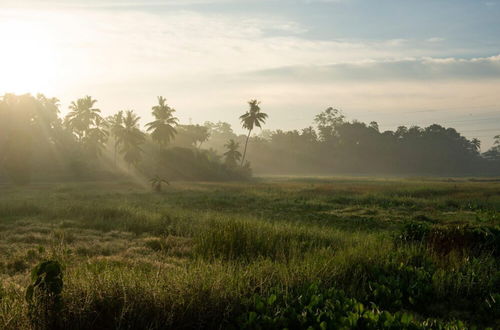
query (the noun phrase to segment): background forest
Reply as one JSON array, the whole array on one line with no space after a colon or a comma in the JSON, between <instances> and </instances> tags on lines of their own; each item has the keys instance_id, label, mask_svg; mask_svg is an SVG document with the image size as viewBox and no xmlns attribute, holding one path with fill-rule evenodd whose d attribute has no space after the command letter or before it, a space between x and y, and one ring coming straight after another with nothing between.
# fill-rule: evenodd
<instances>
[{"instance_id":1,"label":"background forest","mask_svg":"<svg viewBox=\"0 0 500 330\"><path fill-rule=\"evenodd\" d=\"M380 131L377 122L367 124L354 120L350 121L338 109L328 108L314 117L315 127L310 126L301 130L283 131L260 130L258 134L250 135L264 125L267 115L261 111L259 101L249 101L249 109L240 117L243 127L249 134L237 135L229 123L223 122L207 122L203 125L181 124L175 116L176 110L168 105L165 98L160 96L151 110L154 120L141 128L139 116L132 110L123 110L104 118L95 100L90 95L72 102L66 116L61 117L59 100L39 94L35 96L7 94L0 98L0 180L25 183L42 177L46 180L102 179L130 175L140 180L155 177L173 180L240 180L249 178L253 172L260 174L321 174L325 175L342 174L426 175L455 176L500 175L500 136L496 136L494 147L481 154L479 139L469 140L454 129L435 124L428 127L399 127L394 131Z\"/></svg>"}]
</instances>

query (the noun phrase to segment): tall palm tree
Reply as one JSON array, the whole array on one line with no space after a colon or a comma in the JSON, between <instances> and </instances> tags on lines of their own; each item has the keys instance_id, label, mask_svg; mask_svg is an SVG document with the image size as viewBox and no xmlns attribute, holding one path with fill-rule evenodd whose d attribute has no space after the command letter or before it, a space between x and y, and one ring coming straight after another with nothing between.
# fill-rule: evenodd
<instances>
[{"instance_id":1,"label":"tall palm tree","mask_svg":"<svg viewBox=\"0 0 500 330\"><path fill-rule=\"evenodd\" d=\"M239 143L235 142L232 138L228 143L224 145L228 150L228 151L224 153L225 158L226 156L225 162L228 166L232 167L236 167L237 166L237 162L241 159L242 155L238 150L239 146Z\"/></svg>"},{"instance_id":2,"label":"tall palm tree","mask_svg":"<svg viewBox=\"0 0 500 330\"><path fill-rule=\"evenodd\" d=\"M124 127L123 124L123 111L120 111L114 115L108 117L107 120L108 126L110 130L111 135L113 136L114 142L114 165L116 166L117 151L118 151L119 146L123 143L122 138L122 131Z\"/></svg>"},{"instance_id":3,"label":"tall palm tree","mask_svg":"<svg viewBox=\"0 0 500 330\"><path fill-rule=\"evenodd\" d=\"M139 123L140 117L135 114L132 110L127 110L123 118L123 128L120 133L120 138L122 142L122 147L121 151L124 156L124 160L128 163L129 169L131 165L137 166L142 158L142 150L140 146L144 143L145 139L145 135L139 128Z\"/></svg>"},{"instance_id":4,"label":"tall palm tree","mask_svg":"<svg viewBox=\"0 0 500 330\"><path fill-rule=\"evenodd\" d=\"M95 119L94 124L91 128L89 128L84 140L84 144L83 145L86 150L92 157L96 158L101 155L107 141L109 133L106 129L106 123L100 116Z\"/></svg>"},{"instance_id":5,"label":"tall palm tree","mask_svg":"<svg viewBox=\"0 0 500 330\"><path fill-rule=\"evenodd\" d=\"M260 108L260 102L254 99L249 101L248 103L250 107L249 111L248 111L240 117L241 122L243 128L248 129L248 133L245 144L244 151L241 161L241 165L243 165L245 159L247 148L248 143L251 132L255 127L261 128L262 124L264 124L266 119L267 119L268 115L262 112Z\"/></svg>"},{"instance_id":6,"label":"tall palm tree","mask_svg":"<svg viewBox=\"0 0 500 330\"><path fill-rule=\"evenodd\" d=\"M81 142L88 133L89 130L92 125L95 125L96 120L102 119L100 115L100 109L94 108L94 104L98 101L93 99L89 96L84 97L72 102L69 107L71 111L66 115L65 119L65 123L68 128L77 135L78 142Z\"/></svg>"},{"instance_id":7,"label":"tall palm tree","mask_svg":"<svg viewBox=\"0 0 500 330\"><path fill-rule=\"evenodd\" d=\"M174 126L178 125L178 119L172 115L176 110L167 105L166 99L159 95L158 100L158 105L152 107L152 113L155 119L155 120L147 124L146 125L148 132L151 132L151 136L153 140L159 144L160 149L161 149L172 140L175 136L177 132Z\"/></svg>"}]
</instances>

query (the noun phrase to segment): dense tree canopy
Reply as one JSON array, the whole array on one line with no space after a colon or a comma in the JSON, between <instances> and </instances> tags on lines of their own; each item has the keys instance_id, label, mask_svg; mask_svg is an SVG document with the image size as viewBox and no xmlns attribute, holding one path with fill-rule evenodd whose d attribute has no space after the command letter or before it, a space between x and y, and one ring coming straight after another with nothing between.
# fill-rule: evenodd
<instances>
[{"instance_id":1,"label":"dense tree canopy","mask_svg":"<svg viewBox=\"0 0 500 330\"><path fill-rule=\"evenodd\" d=\"M263 130L260 135L249 136L254 127L261 127L267 117L261 110L256 100L249 101L250 108L240 119L249 133L237 135L227 122L207 122L203 125L182 125L173 115L174 109L167 105L163 97L158 97L158 104L152 109L155 120L147 125L149 135L141 130L139 117L131 110L118 111L104 119L93 97L87 96L72 102L64 119L59 116L59 99L43 96L5 94L0 99L0 180L27 184L32 177L47 180L99 179L131 174L149 179L157 174L167 179L219 180L247 178L251 172L248 163L244 166L240 165L246 152L239 147L248 142L247 158L256 172L279 174L385 174L408 175L500 175L500 135L496 136L494 146L481 155L479 140L466 138L454 129L435 124L425 127L399 127L393 131L380 132L377 122L367 124L354 120L349 122L339 109L329 108L314 117L316 126L297 130ZM158 156L158 144L163 151Z\"/></svg>"},{"instance_id":2,"label":"dense tree canopy","mask_svg":"<svg viewBox=\"0 0 500 330\"><path fill-rule=\"evenodd\" d=\"M8 180L17 183L28 183L34 177L45 180L60 180L112 178L121 175L131 175L148 180L159 172L173 178L206 180L225 179L246 179L249 175L249 171L238 171L225 165L215 151L200 150L201 144L209 138L209 128L201 125L178 125L178 119L173 116L175 110L167 105L165 98L158 96L158 104L152 107L152 112L155 120L145 126L151 134L147 134L140 128L140 118L133 110L122 110L103 119L101 110L96 107L97 101L89 95L71 102L68 114L62 119L59 115L59 101L55 98L49 98L42 95L33 96L28 94L22 95L7 94L0 98L0 181ZM156 145L163 149L159 159ZM172 144L177 134L179 138L178 144Z\"/></svg>"},{"instance_id":3,"label":"dense tree canopy","mask_svg":"<svg viewBox=\"0 0 500 330\"><path fill-rule=\"evenodd\" d=\"M315 173L320 174L341 173L360 174L369 173L373 174L448 175L480 175L499 174L498 153L500 146L499 140L492 149L481 155L479 149L480 141L476 139L469 140L454 129L435 124L422 128L417 126L407 127L402 126L393 131L380 132L377 122L367 124L357 121L347 121L339 110L329 108L315 117L316 128L309 127L300 131L296 130L286 132L279 130L267 134L267 138L254 137L249 149L249 158L255 171L272 173Z\"/></svg>"}]
</instances>

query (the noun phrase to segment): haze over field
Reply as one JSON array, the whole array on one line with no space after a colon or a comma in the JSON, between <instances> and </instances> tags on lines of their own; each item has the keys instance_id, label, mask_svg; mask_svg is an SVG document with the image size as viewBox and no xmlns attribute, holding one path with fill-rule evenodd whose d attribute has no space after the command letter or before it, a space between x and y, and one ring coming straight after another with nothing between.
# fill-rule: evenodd
<instances>
[{"instance_id":1,"label":"haze over field","mask_svg":"<svg viewBox=\"0 0 500 330\"><path fill-rule=\"evenodd\" d=\"M500 0L375 0L0 0L0 330L224 329L394 329L431 330L500 329Z\"/></svg>"},{"instance_id":2,"label":"haze over field","mask_svg":"<svg viewBox=\"0 0 500 330\"><path fill-rule=\"evenodd\" d=\"M401 125L428 125L435 123L454 127L469 139L480 138L483 152L487 150L500 130L500 1L478 1L460 0L404 2L399 1L319 0L225 1L221 0L111 1L20 1L0 0L0 38L2 45L0 56L0 95L11 92L19 94L27 92L60 97L64 115L71 101L88 94L98 100L104 117L122 109L134 108L144 124L151 120L151 102L162 94L175 109L181 122L227 121L241 134L238 116L246 109L246 100L257 98L270 116L265 128L288 130L310 126L315 115L330 106L342 109L348 117L366 122L377 121L381 130L394 129Z\"/></svg>"}]
</instances>

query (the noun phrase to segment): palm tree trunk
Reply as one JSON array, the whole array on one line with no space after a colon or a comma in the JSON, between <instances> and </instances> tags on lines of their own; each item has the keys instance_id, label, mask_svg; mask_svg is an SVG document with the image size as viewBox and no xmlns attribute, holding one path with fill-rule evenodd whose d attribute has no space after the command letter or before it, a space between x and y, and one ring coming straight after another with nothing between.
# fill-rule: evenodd
<instances>
[{"instance_id":1,"label":"palm tree trunk","mask_svg":"<svg viewBox=\"0 0 500 330\"><path fill-rule=\"evenodd\" d=\"M247 148L248 143L251 132L251 129L250 129L248 134L247 137L245 144L244 152L242 158L240 167L241 165L242 167L245 159Z\"/></svg>"},{"instance_id":2,"label":"palm tree trunk","mask_svg":"<svg viewBox=\"0 0 500 330\"><path fill-rule=\"evenodd\" d=\"M117 153L117 146L115 142L114 149L114 166L116 169L117 163L116 165Z\"/></svg>"},{"instance_id":3,"label":"palm tree trunk","mask_svg":"<svg viewBox=\"0 0 500 330\"><path fill-rule=\"evenodd\" d=\"M159 147L156 167L156 171L157 175L160 175L161 164L161 160L163 148L162 143L159 142L158 145Z\"/></svg>"}]
</instances>

